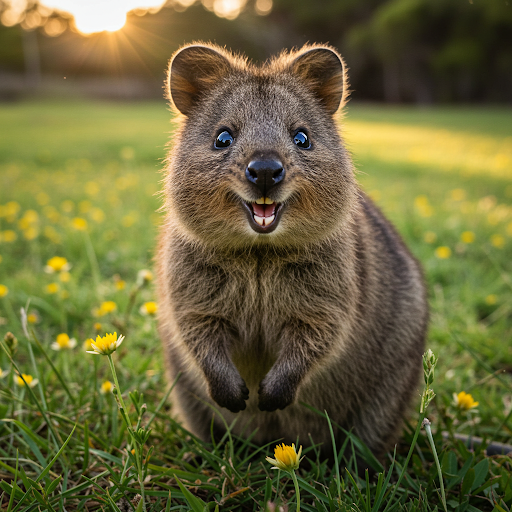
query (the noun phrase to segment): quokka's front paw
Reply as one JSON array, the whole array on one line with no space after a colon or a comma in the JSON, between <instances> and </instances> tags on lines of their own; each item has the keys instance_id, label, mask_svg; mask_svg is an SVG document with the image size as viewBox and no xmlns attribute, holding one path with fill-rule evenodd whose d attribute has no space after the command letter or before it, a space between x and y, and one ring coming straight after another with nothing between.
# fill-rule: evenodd
<instances>
[{"instance_id":1,"label":"quokka's front paw","mask_svg":"<svg viewBox=\"0 0 512 512\"><path fill-rule=\"evenodd\" d=\"M293 388L286 383L286 379L275 380L271 379L267 379L268 375L262 381L258 392L259 396L259 401L258 406L261 411L266 411L270 412L279 409L283 409L292 403L295 398L295 388Z\"/></svg>"},{"instance_id":2,"label":"quokka's front paw","mask_svg":"<svg viewBox=\"0 0 512 512\"><path fill-rule=\"evenodd\" d=\"M210 393L213 400L219 405L226 408L230 411L234 413L240 412L246 408L246 401L249 397L249 391L243 379L239 377L231 380L226 380L218 381L215 383L210 383Z\"/></svg>"}]
</instances>

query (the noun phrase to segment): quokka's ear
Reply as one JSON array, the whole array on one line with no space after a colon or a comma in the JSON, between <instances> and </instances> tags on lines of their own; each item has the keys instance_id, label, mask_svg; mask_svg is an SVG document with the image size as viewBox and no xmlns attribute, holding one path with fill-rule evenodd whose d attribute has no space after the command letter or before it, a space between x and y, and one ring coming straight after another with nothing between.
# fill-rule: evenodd
<instances>
[{"instance_id":1,"label":"quokka's ear","mask_svg":"<svg viewBox=\"0 0 512 512\"><path fill-rule=\"evenodd\" d=\"M334 51L326 47L315 47L304 51L293 60L291 64L291 70L302 78L325 107L329 114L333 115L337 110L348 94L347 90L348 86L344 63L341 57Z\"/></svg>"},{"instance_id":2,"label":"quokka's ear","mask_svg":"<svg viewBox=\"0 0 512 512\"><path fill-rule=\"evenodd\" d=\"M170 63L167 82L168 94L174 105L182 114L188 116L202 95L220 79L229 72L231 65L228 59L219 52L211 47L200 45L191 45L178 50L172 58Z\"/></svg>"}]
</instances>

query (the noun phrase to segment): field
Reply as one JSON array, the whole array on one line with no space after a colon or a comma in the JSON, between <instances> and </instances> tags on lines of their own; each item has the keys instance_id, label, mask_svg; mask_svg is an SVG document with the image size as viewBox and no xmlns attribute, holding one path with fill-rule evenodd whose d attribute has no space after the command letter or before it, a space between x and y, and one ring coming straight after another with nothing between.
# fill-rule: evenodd
<instances>
[{"instance_id":1,"label":"field","mask_svg":"<svg viewBox=\"0 0 512 512\"><path fill-rule=\"evenodd\" d=\"M174 422L154 316L157 307L151 273L161 200L158 192L166 146L174 127L164 102L125 103L39 101L0 105L0 341L0 509L11 511L48 510L266 510L294 510L298 499L291 473L273 471L264 456L273 456L274 445L261 449L229 435L215 445L201 443ZM512 443L512 109L445 107L426 109L352 104L342 121L342 131L355 160L361 185L392 220L425 270L431 308L428 346L438 358L432 389L436 395L426 412L432 428L434 449L419 421L425 413L419 413L421 388L396 451L382 468L351 436L348 443L368 459L377 474L369 479L354 470L353 456L340 461L340 472L317 458L314 448L303 451L307 461L296 471L302 511L395 510L509 511L512 505L512 458L503 455L485 456L484 449L490 442ZM108 358L86 353L88 339L114 332L127 337L111 357L125 404L123 417L111 388L114 380ZM484 442L469 450L456 434L479 436ZM462 390L472 397L454 399Z\"/></svg>"}]
</instances>

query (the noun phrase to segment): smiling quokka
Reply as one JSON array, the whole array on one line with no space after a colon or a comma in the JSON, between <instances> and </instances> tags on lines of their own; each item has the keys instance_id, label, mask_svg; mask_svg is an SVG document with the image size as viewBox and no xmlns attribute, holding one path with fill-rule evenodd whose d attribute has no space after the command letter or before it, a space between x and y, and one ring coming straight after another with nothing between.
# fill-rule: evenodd
<instances>
[{"instance_id":1,"label":"smiling quokka","mask_svg":"<svg viewBox=\"0 0 512 512\"><path fill-rule=\"evenodd\" d=\"M229 424L237 417L234 432L248 434L257 429L254 441L264 443L279 439L309 443L309 435L329 453L331 441L327 421L301 403L329 413L330 419L348 430L352 429L378 457L397 441L404 412L417 387L427 321L427 307L421 270L394 229L356 184L353 165L337 129L336 114L348 93L343 59L330 47L313 45L284 54L258 67L217 46L196 44L182 48L171 59L168 80L168 96L180 116L164 179L166 216L161 231L158 254L159 329L171 378L182 372L174 392L174 409L187 428L204 439L210 438L212 416L218 434L225 428L208 403L219 409Z\"/></svg>"}]
</instances>

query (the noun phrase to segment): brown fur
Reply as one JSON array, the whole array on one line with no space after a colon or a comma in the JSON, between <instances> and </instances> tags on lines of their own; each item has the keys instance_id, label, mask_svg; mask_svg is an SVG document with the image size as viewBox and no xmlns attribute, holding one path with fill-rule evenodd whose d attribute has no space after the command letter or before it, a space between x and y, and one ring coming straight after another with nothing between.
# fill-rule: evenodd
<instances>
[{"instance_id":1,"label":"brown fur","mask_svg":"<svg viewBox=\"0 0 512 512\"><path fill-rule=\"evenodd\" d=\"M262 443L282 438L307 443L309 435L329 451L330 437L327 422L303 406L301 401L328 412L333 421L356 432L379 457L396 442L402 418L417 384L427 321L427 307L421 271L398 234L356 184L351 159L338 133L335 114L348 93L343 60L330 46L309 46L280 56L258 67L213 45L192 45L179 50L170 62L168 86L169 98L181 116L165 175L166 220L162 228L157 259L159 295L159 327L171 376L183 372L174 393L174 404L188 429L207 440L213 413L206 403L219 407L228 423L237 418L235 433L257 431L255 441ZM279 159L287 173L284 180L267 194L284 208L278 226L273 232L261 234L251 229L241 201L255 201L261 195L246 178L245 169L253 158ZM213 143L222 128L231 129L235 141L228 149L214 149ZM301 149L292 142L297 128L305 128L311 137L312 149ZM223 423L215 416L215 427L221 432Z\"/></svg>"}]
</instances>

